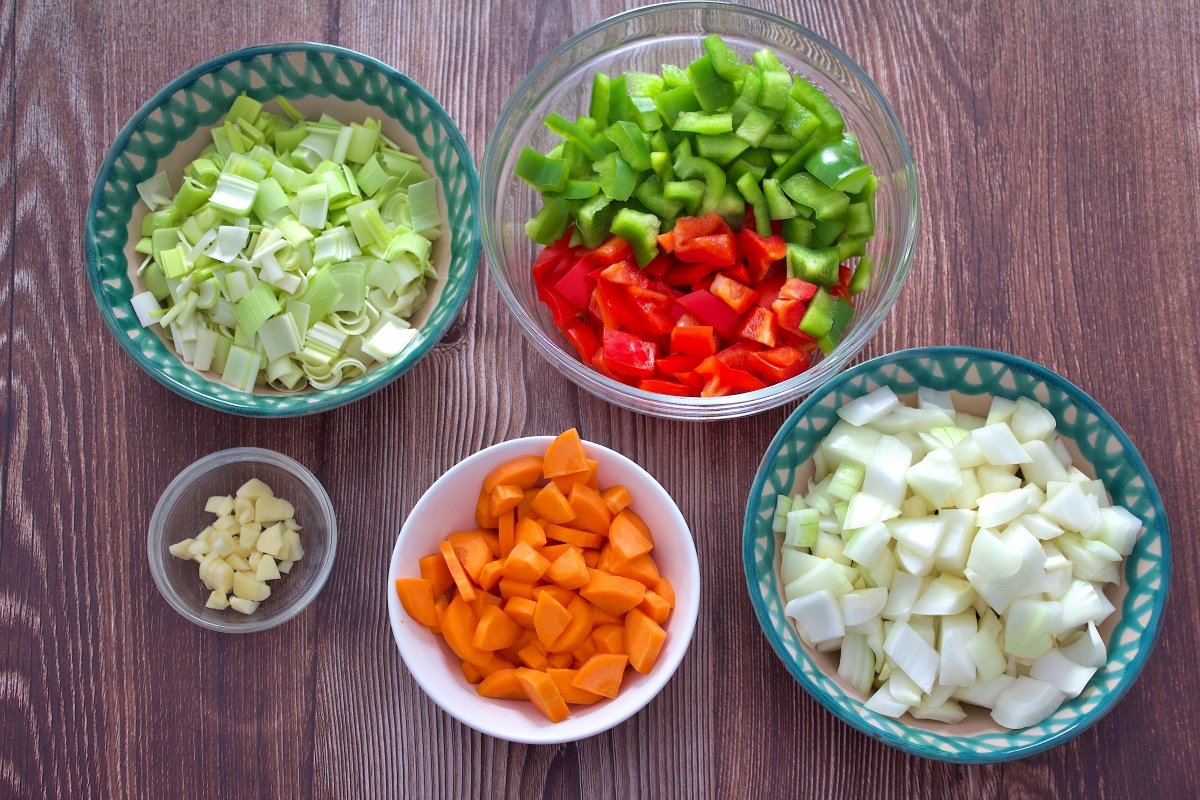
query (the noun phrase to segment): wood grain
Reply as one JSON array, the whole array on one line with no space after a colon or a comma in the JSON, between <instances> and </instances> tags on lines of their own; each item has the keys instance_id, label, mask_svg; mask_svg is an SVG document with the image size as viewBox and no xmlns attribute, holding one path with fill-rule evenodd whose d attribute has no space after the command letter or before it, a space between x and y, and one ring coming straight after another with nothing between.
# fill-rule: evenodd
<instances>
[{"instance_id":1,"label":"wood grain","mask_svg":"<svg viewBox=\"0 0 1200 800\"><path fill-rule=\"evenodd\" d=\"M839 724L793 683L764 642L746 597L739 551L741 509L759 458L788 408L740 421L697 425L639 417L575 390L526 347L485 270L446 340L401 382L348 408L307 419L257 422L211 413L164 390L125 358L97 315L84 277L81 232L86 197L108 144L144 99L187 67L233 48L265 41L320 40L355 48L397 66L427 87L459 122L478 162L502 103L539 57L571 34L625 7L621 2L297 2L219 3L5 0L0 15L0 372L4 438L0 510L0 797L159 798L187 796L477 798L778 798L1196 797L1200 786L1200 704L1192 680L1200 652L1193 611L1200 599L1200 566L1186 543L1199 513L1200 330L1196 186L1200 184L1200 10L1195 2L1102 3L790 2L763 3L835 40L875 78L905 124L919 165L923 227L911 278L895 309L864 355L945 342L994 347L1041 361L1092 393L1128 431L1158 478L1177 535L1171 606L1154 658L1127 698L1101 723L1063 748L1014 764L984 768L948 767L899 754ZM609 733L572 745L534 749L482 737L436 709L405 672L388 632L381 585L395 534L425 487L461 457L499 440L570 426L644 464L674 496L695 530L705 594L695 640L677 676L647 709ZM309 465L329 490L344 530L332 578L313 608L281 629L249 637L223 637L181 622L152 588L143 533L157 495L177 471L206 452L241 444L275 448Z\"/></svg>"}]
</instances>

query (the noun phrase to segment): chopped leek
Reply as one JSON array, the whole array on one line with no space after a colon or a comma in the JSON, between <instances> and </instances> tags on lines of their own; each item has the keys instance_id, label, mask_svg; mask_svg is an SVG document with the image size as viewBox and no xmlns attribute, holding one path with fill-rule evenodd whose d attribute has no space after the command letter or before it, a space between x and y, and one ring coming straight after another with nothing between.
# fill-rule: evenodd
<instances>
[{"instance_id":1,"label":"chopped leek","mask_svg":"<svg viewBox=\"0 0 1200 800\"><path fill-rule=\"evenodd\" d=\"M966 716L960 702L990 709L995 723L1010 728L1036 724L1055 712L1066 698L1078 696L1108 659L1097 626L1116 610L1103 589L1119 580L1121 561L1133 551L1143 522L1125 508L1112 505L1104 485L1074 466L1051 413L1033 400L995 397L985 419L955 411L951 395L921 388L913 408L884 386L841 407L838 421L813 453L814 472L804 493L777 496L771 527L778 538L785 610L802 642L822 652L841 651L837 672L865 698L864 706L875 713L955 723Z\"/></svg>"},{"instance_id":2,"label":"chopped leek","mask_svg":"<svg viewBox=\"0 0 1200 800\"><path fill-rule=\"evenodd\" d=\"M442 226L438 179L381 133L381 124L373 118L345 125L327 115L308 121L283 97L274 101L284 116L264 110L261 102L241 94L211 133L212 143L184 168L178 194L173 194L169 175L160 172L136 187L148 208L137 249L148 256L137 272L145 291L137 292L129 304L142 327L158 326L180 356L199 370L219 373L223 381L246 392L265 384L282 391L329 388L401 353L421 334L406 321L428 297L427 281L437 276L433 250Z\"/></svg>"}]
</instances>

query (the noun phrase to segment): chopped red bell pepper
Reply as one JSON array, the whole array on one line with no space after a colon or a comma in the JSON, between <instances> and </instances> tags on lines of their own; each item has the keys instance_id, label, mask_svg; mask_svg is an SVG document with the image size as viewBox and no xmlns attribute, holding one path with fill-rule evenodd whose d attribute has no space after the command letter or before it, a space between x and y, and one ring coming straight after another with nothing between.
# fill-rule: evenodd
<instances>
[{"instance_id":1,"label":"chopped red bell pepper","mask_svg":"<svg viewBox=\"0 0 1200 800\"><path fill-rule=\"evenodd\" d=\"M677 327L691 327L702 326L704 323L697 318L683 310L677 303L674 307L672 315L675 318Z\"/></svg>"},{"instance_id":2,"label":"chopped red bell pepper","mask_svg":"<svg viewBox=\"0 0 1200 800\"><path fill-rule=\"evenodd\" d=\"M674 251L675 243L674 231L669 231L656 236L659 248L665 253L671 253Z\"/></svg>"},{"instance_id":3,"label":"chopped red bell pepper","mask_svg":"<svg viewBox=\"0 0 1200 800\"><path fill-rule=\"evenodd\" d=\"M707 357L716 354L718 347L718 341L713 327L705 325L697 325L693 326L675 326L670 333L670 348L673 353L696 355Z\"/></svg>"},{"instance_id":4,"label":"chopped red bell pepper","mask_svg":"<svg viewBox=\"0 0 1200 800\"><path fill-rule=\"evenodd\" d=\"M818 287L812 284L796 278L790 278L782 285L778 297L772 304L772 309L782 330L791 332L800 333L799 323L807 310L809 302L816 293Z\"/></svg>"},{"instance_id":5,"label":"chopped red bell pepper","mask_svg":"<svg viewBox=\"0 0 1200 800\"><path fill-rule=\"evenodd\" d=\"M762 280L772 265L786 257L787 245L782 236L775 235L764 237L758 235L751 224L745 222L742 229L738 234L738 246L743 259L755 280Z\"/></svg>"},{"instance_id":6,"label":"chopped red bell pepper","mask_svg":"<svg viewBox=\"0 0 1200 800\"><path fill-rule=\"evenodd\" d=\"M647 276L657 279L662 279L675 262L670 256L660 253L661 254L650 261L643 270Z\"/></svg>"},{"instance_id":7,"label":"chopped red bell pepper","mask_svg":"<svg viewBox=\"0 0 1200 800\"><path fill-rule=\"evenodd\" d=\"M724 336L730 337L736 333L738 322L738 317L729 306L708 291L700 290L678 298L676 302L687 312L695 316L705 324L710 325Z\"/></svg>"},{"instance_id":8,"label":"chopped red bell pepper","mask_svg":"<svg viewBox=\"0 0 1200 800\"><path fill-rule=\"evenodd\" d=\"M606 328L603 333L603 359L608 368L616 373L636 378L652 378L655 373L655 364L657 353L657 346L653 343L622 331Z\"/></svg>"},{"instance_id":9,"label":"chopped red bell pepper","mask_svg":"<svg viewBox=\"0 0 1200 800\"><path fill-rule=\"evenodd\" d=\"M539 298L549 309L554 323L560 327L576 316L578 309L570 302L554 289L548 286L537 286L537 294Z\"/></svg>"},{"instance_id":10,"label":"chopped red bell pepper","mask_svg":"<svg viewBox=\"0 0 1200 800\"><path fill-rule=\"evenodd\" d=\"M693 371L708 355L675 353L671 355L659 357L656 362L656 366L660 373L670 376L674 376L680 373Z\"/></svg>"},{"instance_id":11,"label":"chopped red bell pepper","mask_svg":"<svg viewBox=\"0 0 1200 800\"><path fill-rule=\"evenodd\" d=\"M677 236L675 246L674 255L681 261L710 264L716 267L726 267L734 265L737 259L737 252L732 234L716 234L696 237L681 241Z\"/></svg>"},{"instance_id":12,"label":"chopped red bell pepper","mask_svg":"<svg viewBox=\"0 0 1200 800\"><path fill-rule=\"evenodd\" d=\"M632 286L649 287L650 282L646 275L630 261L624 260L612 264L599 271L599 278L614 284L625 286Z\"/></svg>"},{"instance_id":13,"label":"chopped red bell pepper","mask_svg":"<svg viewBox=\"0 0 1200 800\"><path fill-rule=\"evenodd\" d=\"M714 279L708 290L714 295L725 302L735 313L742 314L754 304L757 294L754 290L745 285L722 274L718 274Z\"/></svg>"},{"instance_id":14,"label":"chopped red bell pepper","mask_svg":"<svg viewBox=\"0 0 1200 800\"><path fill-rule=\"evenodd\" d=\"M717 266L703 262L691 263L676 262L667 272L664 279L673 286L689 286L695 288L697 284L719 268Z\"/></svg>"},{"instance_id":15,"label":"chopped red bell pepper","mask_svg":"<svg viewBox=\"0 0 1200 800\"><path fill-rule=\"evenodd\" d=\"M760 343L769 348L775 347L777 339L778 327L775 315L767 310L755 305L746 315L743 319L743 324L739 334L742 338Z\"/></svg>"},{"instance_id":16,"label":"chopped red bell pepper","mask_svg":"<svg viewBox=\"0 0 1200 800\"><path fill-rule=\"evenodd\" d=\"M776 277L765 280L756 287L758 294L756 304L761 307L770 310L773 303L778 297L785 280L784 276L776 276Z\"/></svg>"},{"instance_id":17,"label":"chopped red bell pepper","mask_svg":"<svg viewBox=\"0 0 1200 800\"><path fill-rule=\"evenodd\" d=\"M782 382L803 373L811 365L811 354L790 346L782 346L752 354L747 361L749 369L765 381L771 384Z\"/></svg>"},{"instance_id":18,"label":"chopped red bell pepper","mask_svg":"<svg viewBox=\"0 0 1200 800\"><path fill-rule=\"evenodd\" d=\"M797 278L789 278L783 284L780 290L780 296L789 299L794 299L807 302L815 296L818 290L816 285Z\"/></svg>"},{"instance_id":19,"label":"chopped red bell pepper","mask_svg":"<svg viewBox=\"0 0 1200 800\"><path fill-rule=\"evenodd\" d=\"M843 264L839 266L839 281L829 291L834 296L849 299L850 295L849 285L853 275L853 269L847 265Z\"/></svg>"},{"instance_id":20,"label":"chopped red bell pepper","mask_svg":"<svg viewBox=\"0 0 1200 800\"><path fill-rule=\"evenodd\" d=\"M757 278L752 277L746 265L739 263L722 271L723 276L748 286L751 286L757 282Z\"/></svg>"},{"instance_id":21,"label":"chopped red bell pepper","mask_svg":"<svg viewBox=\"0 0 1200 800\"><path fill-rule=\"evenodd\" d=\"M591 264L585 256L562 275L554 285L554 289L577 309L581 310L587 307L594 281L590 276L591 270Z\"/></svg>"},{"instance_id":22,"label":"chopped red bell pepper","mask_svg":"<svg viewBox=\"0 0 1200 800\"><path fill-rule=\"evenodd\" d=\"M764 388L766 384L748 372L729 366L721 361L716 357L709 357L696 368L695 372L700 375L705 376L707 380L701 392L702 397L722 396L738 392L749 391Z\"/></svg>"},{"instance_id":23,"label":"chopped red bell pepper","mask_svg":"<svg viewBox=\"0 0 1200 800\"><path fill-rule=\"evenodd\" d=\"M590 362L600 348L600 340L595 331L585 321L575 318L567 321L560 329L567 340L577 351L582 361Z\"/></svg>"},{"instance_id":24,"label":"chopped red bell pepper","mask_svg":"<svg viewBox=\"0 0 1200 800\"><path fill-rule=\"evenodd\" d=\"M674 303L671 297L648 288L635 285L625 287L629 299L636 311L640 312L641 318L638 328L642 331L655 336L661 336L669 333L674 329L675 325L670 313Z\"/></svg>"},{"instance_id":25,"label":"chopped red bell pepper","mask_svg":"<svg viewBox=\"0 0 1200 800\"><path fill-rule=\"evenodd\" d=\"M676 381L657 379L643 379L638 384L638 388L650 392L675 396L689 396L693 393L690 388Z\"/></svg>"},{"instance_id":26,"label":"chopped red bell pepper","mask_svg":"<svg viewBox=\"0 0 1200 800\"><path fill-rule=\"evenodd\" d=\"M747 370L748 360L750 355L763 349L758 343L741 341L723 349L716 354L715 358L729 367L743 371Z\"/></svg>"},{"instance_id":27,"label":"chopped red bell pepper","mask_svg":"<svg viewBox=\"0 0 1200 800\"><path fill-rule=\"evenodd\" d=\"M722 217L714 212L705 215L696 217L683 217L678 219L672 232L675 246L692 239L717 234L732 234L731 230Z\"/></svg>"},{"instance_id":28,"label":"chopped red bell pepper","mask_svg":"<svg viewBox=\"0 0 1200 800\"><path fill-rule=\"evenodd\" d=\"M606 265L635 258L634 253L631 245L625 240L616 236L612 236L591 252L599 265Z\"/></svg>"}]
</instances>

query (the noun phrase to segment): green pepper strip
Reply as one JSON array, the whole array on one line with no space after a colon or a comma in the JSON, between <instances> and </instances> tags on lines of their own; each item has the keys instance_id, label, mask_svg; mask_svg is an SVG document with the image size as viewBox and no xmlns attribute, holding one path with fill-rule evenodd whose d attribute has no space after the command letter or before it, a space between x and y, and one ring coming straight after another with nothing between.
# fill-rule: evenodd
<instances>
[{"instance_id":1,"label":"green pepper strip","mask_svg":"<svg viewBox=\"0 0 1200 800\"><path fill-rule=\"evenodd\" d=\"M772 178L762 179L762 188L766 201L768 210L772 220L788 220L797 216L796 209L782 191L777 180Z\"/></svg>"},{"instance_id":2,"label":"green pepper strip","mask_svg":"<svg viewBox=\"0 0 1200 800\"><path fill-rule=\"evenodd\" d=\"M844 128L844 118L823 91L810 82L800 76L796 76L793 81L791 96L816 115L820 120L829 138L837 138L842 135Z\"/></svg>"},{"instance_id":3,"label":"green pepper strip","mask_svg":"<svg viewBox=\"0 0 1200 800\"><path fill-rule=\"evenodd\" d=\"M677 176L683 179L699 178L705 182L705 192L700 208L700 213L708 213L715 210L726 186L726 174L718 165L708 159L700 158L686 152L675 159L675 172Z\"/></svg>"},{"instance_id":4,"label":"green pepper strip","mask_svg":"<svg viewBox=\"0 0 1200 800\"><path fill-rule=\"evenodd\" d=\"M788 196L797 202L812 209L817 219L826 221L839 219L844 216L849 205L849 198L843 193L830 189L806 173L800 172L782 182L781 188Z\"/></svg>"},{"instance_id":5,"label":"green pepper strip","mask_svg":"<svg viewBox=\"0 0 1200 800\"><path fill-rule=\"evenodd\" d=\"M576 124L555 113L550 113L545 120L545 124L549 130L577 147L592 161L597 161L604 157L605 152L592 137Z\"/></svg>"},{"instance_id":6,"label":"green pepper strip","mask_svg":"<svg viewBox=\"0 0 1200 800\"><path fill-rule=\"evenodd\" d=\"M550 158L526 146L519 154L514 171L517 176L523 179L540 192L558 192L564 188L569 176L566 162L562 159Z\"/></svg>"},{"instance_id":7,"label":"green pepper strip","mask_svg":"<svg viewBox=\"0 0 1200 800\"><path fill-rule=\"evenodd\" d=\"M624 239L632 246L639 265L644 267L658 255L657 237L660 227L660 220L656 216L625 208L618 212L611 226L612 233Z\"/></svg>"},{"instance_id":8,"label":"green pepper strip","mask_svg":"<svg viewBox=\"0 0 1200 800\"><path fill-rule=\"evenodd\" d=\"M838 282L838 267L840 263L837 248L813 249L797 244L788 244L787 252L788 276L794 278L798 278L817 285L827 287L832 286Z\"/></svg>"},{"instance_id":9,"label":"green pepper strip","mask_svg":"<svg viewBox=\"0 0 1200 800\"><path fill-rule=\"evenodd\" d=\"M767 237L772 235L771 219L765 198L753 174L748 172L737 179L736 186L742 196L754 209L756 231L760 236Z\"/></svg>"}]
</instances>

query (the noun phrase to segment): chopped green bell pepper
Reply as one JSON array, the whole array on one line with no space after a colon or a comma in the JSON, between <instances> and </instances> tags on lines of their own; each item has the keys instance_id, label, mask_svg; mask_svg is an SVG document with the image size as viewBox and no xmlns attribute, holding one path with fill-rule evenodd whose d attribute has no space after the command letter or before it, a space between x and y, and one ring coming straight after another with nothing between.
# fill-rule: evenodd
<instances>
[{"instance_id":1,"label":"chopped green bell pepper","mask_svg":"<svg viewBox=\"0 0 1200 800\"><path fill-rule=\"evenodd\" d=\"M812 236L815 224L811 221L798 216L783 221L781 228L782 235L787 243L805 246L811 246Z\"/></svg>"},{"instance_id":2,"label":"chopped green bell pepper","mask_svg":"<svg viewBox=\"0 0 1200 800\"><path fill-rule=\"evenodd\" d=\"M738 93L734 83L722 78L716 70L712 60L706 55L691 63L687 68L688 77L701 108L709 112L728 107L736 100Z\"/></svg>"},{"instance_id":3,"label":"chopped green bell pepper","mask_svg":"<svg viewBox=\"0 0 1200 800\"><path fill-rule=\"evenodd\" d=\"M721 78L732 83L737 83L742 77L745 67L736 52L731 48L716 34L710 34L704 38L703 45L715 71Z\"/></svg>"},{"instance_id":4,"label":"chopped green bell pepper","mask_svg":"<svg viewBox=\"0 0 1200 800\"><path fill-rule=\"evenodd\" d=\"M645 171L651 169L650 148L644 133L635 123L627 121L620 121L611 125L605 130L604 134L617 148L626 163L636 171Z\"/></svg>"},{"instance_id":5,"label":"chopped green bell pepper","mask_svg":"<svg viewBox=\"0 0 1200 800\"><path fill-rule=\"evenodd\" d=\"M737 180L736 186L742 196L754 209L756 232L762 237L772 236L771 219L765 198L753 174L747 172Z\"/></svg>"},{"instance_id":6,"label":"chopped green bell pepper","mask_svg":"<svg viewBox=\"0 0 1200 800\"><path fill-rule=\"evenodd\" d=\"M840 262L836 248L814 249L797 244L789 243L787 249L788 276L801 279L819 286L830 287L838 282L838 267Z\"/></svg>"},{"instance_id":7,"label":"chopped green bell pepper","mask_svg":"<svg viewBox=\"0 0 1200 800\"><path fill-rule=\"evenodd\" d=\"M569 177L567 163L561 158L550 158L526 146L519 155L514 170L515 174L524 180L540 192L559 192L564 188Z\"/></svg>"},{"instance_id":8,"label":"chopped green bell pepper","mask_svg":"<svg viewBox=\"0 0 1200 800\"><path fill-rule=\"evenodd\" d=\"M660 114L672 128L675 128L678 116L683 112L699 112L701 107L693 89L690 84L685 84L667 90L656 96L653 101Z\"/></svg>"},{"instance_id":9,"label":"chopped green bell pepper","mask_svg":"<svg viewBox=\"0 0 1200 800\"><path fill-rule=\"evenodd\" d=\"M576 124L555 113L550 113L545 120L545 125L552 132L578 147L591 161L597 161L604 157L606 151L600 147L593 137Z\"/></svg>"},{"instance_id":10,"label":"chopped green bell pepper","mask_svg":"<svg viewBox=\"0 0 1200 800\"><path fill-rule=\"evenodd\" d=\"M832 139L841 137L844 129L844 118L822 90L802 77L796 76L793 80L790 95L819 118L828 138Z\"/></svg>"},{"instance_id":11,"label":"chopped green bell pepper","mask_svg":"<svg viewBox=\"0 0 1200 800\"><path fill-rule=\"evenodd\" d=\"M589 249L597 248L608 236L613 219L620 209L620 205L602 194L597 194L589 200L580 205L576 212L576 230L582 240L583 245Z\"/></svg>"},{"instance_id":12,"label":"chopped green bell pepper","mask_svg":"<svg viewBox=\"0 0 1200 800\"><path fill-rule=\"evenodd\" d=\"M601 191L612 200L626 201L631 196L636 184L637 177L635 172L621 156L619 152L614 151L603 158L594 165L597 172Z\"/></svg>"},{"instance_id":13,"label":"chopped green bell pepper","mask_svg":"<svg viewBox=\"0 0 1200 800\"><path fill-rule=\"evenodd\" d=\"M863 292L869 287L873 270L873 261L869 254L864 254L860 258L854 272L849 285L849 292L853 295Z\"/></svg>"},{"instance_id":14,"label":"chopped green bell pepper","mask_svg":"<svg viewBox=\"0 0 1200 800\"><path fill-rule=\"evenodd\" d=\"M640 267L644 267L658 255L657 237L660 227L660 220L652 214L646 214L625 207L618 212L612 223L611 232L628 242L632 247Z\"/></svg>"},{"instance_id":15,"label":"chopped green bell pepper","mask_svg":"<svg viewBox=\"0 0 1200 800\"><path fill-rule=\"evenodd\" d=\"M849 199L844 193L832 190L806 173L800 171L781 183L782 190L792 199L798 203L812 209L817 220L835 220L844 216L849 205Z\"/></svg>"},{"instance_id":16,"label":"chopped green bell pepper","mask_svg":"<svg viewBox=\"0 0 1200 800\"><path fill-rule=\"evenodd\" d=\"M811 300L808 307L799 324L800 330L818 340L826 336L832 328L833 322L833 312L837 305L837 299L822 287Z\"/></svg>"},{"instance_id":17,"label":"chopped green bell pepper","mask_svg":"<svg viewBox=\"0 0 1200 800\"><path fill-rule=\"evenodd\" d=\"M571 204L562 198L554 197L548 197L537 215L525 224L525 233L538 244L548 245L561 238L570 223L571 213Z\"/></svg>"},{"instance_id":18,"label":"chopped green bell pepper","mask_svg":"<svg viewBox=\"0 0 1200 800\"><path fill-rule=\"evenodd\" d=\"M797 211L790 201L784 194L779 186L778 181L772 178L762 179L762 189L766 200L768 211L772 220L788 220L797 216Z\"/></svg>"},{"instance_id":19,"label":"chopped green bell pepper","mask_svg":"<svg viewBox=\"0 0 1200 800\"><path fill-rule=\"evenodd\" d=\"M749 147L748 143L732 134L720 134L718 135L699 135L695 137L695 144L697 155L723 165L730 163Z\"/></svg>"}]
</instances>

